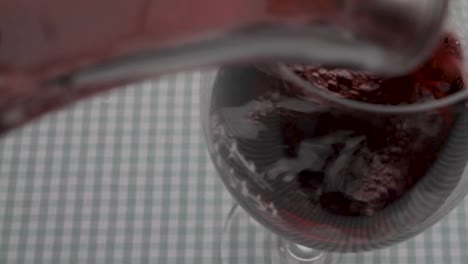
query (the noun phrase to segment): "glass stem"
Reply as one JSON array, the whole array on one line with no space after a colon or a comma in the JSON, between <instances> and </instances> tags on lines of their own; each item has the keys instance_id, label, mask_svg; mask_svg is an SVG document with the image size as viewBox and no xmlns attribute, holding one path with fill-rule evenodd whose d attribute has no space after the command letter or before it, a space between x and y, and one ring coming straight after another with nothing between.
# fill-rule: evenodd
<instances>
[{"instance_id":1,"label":"glass stem","mask_svg":"<svg viewBox=\"0 0 468 264\"><path fill-rule=\"evenodd\" d=\"M280 252L285 260L286 260L288 264L328 264L335 263L337 262L332 262L326 257L326 253L322 251L317 250L307 247L288 241L284 239L280 239L278 244Z\"/></svg>"}]
</instances>

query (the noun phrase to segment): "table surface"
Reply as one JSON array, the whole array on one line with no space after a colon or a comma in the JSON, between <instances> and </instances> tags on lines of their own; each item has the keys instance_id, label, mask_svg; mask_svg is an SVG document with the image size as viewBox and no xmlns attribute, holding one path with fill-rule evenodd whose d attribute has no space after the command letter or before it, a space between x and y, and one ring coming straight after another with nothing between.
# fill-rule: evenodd
<instances>
[{"instance_id":1,"label":"table surface","mask_svg":"<svg viewBox=\"0 0 468 264\"><path fill-rule=\"evenodd\" d=\"M233 202L217 177L204 148L199 119L199 97L201 72L179 74L117 90L105 95L81 102L69 109L46 117L0 140L0 263L219 263L217 256L218 235L222 228L223 221ZM468 202L462 202L451 214L425 233L397 246L374 252L349 256L349 263L468 263ZM254 263L263 258L254 249L239 250L241 263Z\"/></svg>"}]
</instances>

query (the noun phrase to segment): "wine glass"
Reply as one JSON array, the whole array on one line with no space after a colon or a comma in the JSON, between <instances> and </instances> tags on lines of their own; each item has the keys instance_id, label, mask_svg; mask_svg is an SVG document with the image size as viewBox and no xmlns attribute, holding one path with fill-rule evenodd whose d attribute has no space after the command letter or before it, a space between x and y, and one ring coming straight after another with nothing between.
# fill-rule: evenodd
<instances>
[{"instance_id":1,"label":"wine glass","mask_svg":"<svg viewBox=\"0 0 468 264\"><path fill-rule=\"evenodd\" d=\"M463 66L468 43L468 4L462 0L451 3L449 19L439 47L425 65L407 76L383 80L369 74L334 68L285 64L230 66L224 67L204 76L201 98L202 123L210 156L225 186L243 210L236 205L229 214L222 237L221 249L222 261L234 264L233 242L240 236L239 225L250 225L247 232L255 232L272 240L264 245L277 247L279 253L265 262L270 263L340 263L340 253L374 250L401 242L425 230L445 216L468 193L468 173L466 169L468 158L468 111L466 101L468 90L465 86L466 70ZM261 225L279 237L266 233ZM264 247L252 242L251 247Z\"/></svg>"}]
</instances>

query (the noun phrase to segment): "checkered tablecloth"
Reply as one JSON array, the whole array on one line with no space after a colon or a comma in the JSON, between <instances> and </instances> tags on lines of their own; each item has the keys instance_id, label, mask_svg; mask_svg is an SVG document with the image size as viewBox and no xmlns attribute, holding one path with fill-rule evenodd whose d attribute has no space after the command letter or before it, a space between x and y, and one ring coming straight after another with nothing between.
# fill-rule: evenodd
<instances>
[{"instance_id":1,"label":"checkered tablecloth","mask_svg":"<svg viewBox=\"0 0 468 264\"><path fill-rule=\"evenodd\" d=\"M199 119L199 95L201 74L197 72L174 75L122 89L79 103L70 109L48 116L37 122L0 139L0 263L191 263L202 264L219 263L217 256L218 236L232 201L217 177L204 148ZM463 202L443 221L421 235L395 247L371 253L359 254L347 258L349 263L468 263L468 202ZM249 248L240 252L243 263L255 263L259 253L266 251Z\"/></svg>"}]
</instances>

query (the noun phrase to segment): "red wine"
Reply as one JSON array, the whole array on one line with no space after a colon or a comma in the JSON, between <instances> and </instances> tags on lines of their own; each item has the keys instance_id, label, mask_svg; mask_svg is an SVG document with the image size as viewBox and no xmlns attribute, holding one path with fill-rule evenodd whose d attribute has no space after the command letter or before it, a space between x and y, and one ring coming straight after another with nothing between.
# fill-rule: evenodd
<instances>
[{"instance_id":1,"label":"red wine","mask_svg":"<svg viewBox=\"0 0 468 264\"><path fill-rule=\"evenodd\" d=\"M229 189L246 210L270 228L299 242L324 249L354 250L345 247L359 244L364 247L379 247L372 242L394 240L403 235L406 222L412 219L389 221L389 215L397 215L407 203L404 199L427 174L438 157L457 119L457 106L449 106L421 113L395 114L374 113L357 110L325 102L306 89L266 74L254 67L232 67L221 70L213 89L210 125L210 136L214 161ZM393 105L408 104L440 99L463 89L464 85L460 75L462 54L456 38L447 34L439 48L427 62L414 72L399 78L385 79L365 73L317 66L291 65L291 69L318 89L323 89L338 96L369 103Z\"/></svg>"},{"instance_id":2,"label":"red wine","mask_svg":"<svg viewBox=\"0 0 468 264\"><path fill-rule=\"evenodd\" d=\"M317 88L330 91L338 96L369 103L395 105L415 103L425 101L429 101L442 98L459 90L462 85L461 68L463 57L459 40L450 34L446 34L442 42L427 62L413 72L399 78L383 79L368 73L352 71L340 69L326 69L322 67L303 65L293 65L291 67L297 74L311 83ZM308 92L297 89L294 91L299 94L303 94Z\"/></svg>"}]
</instances>

